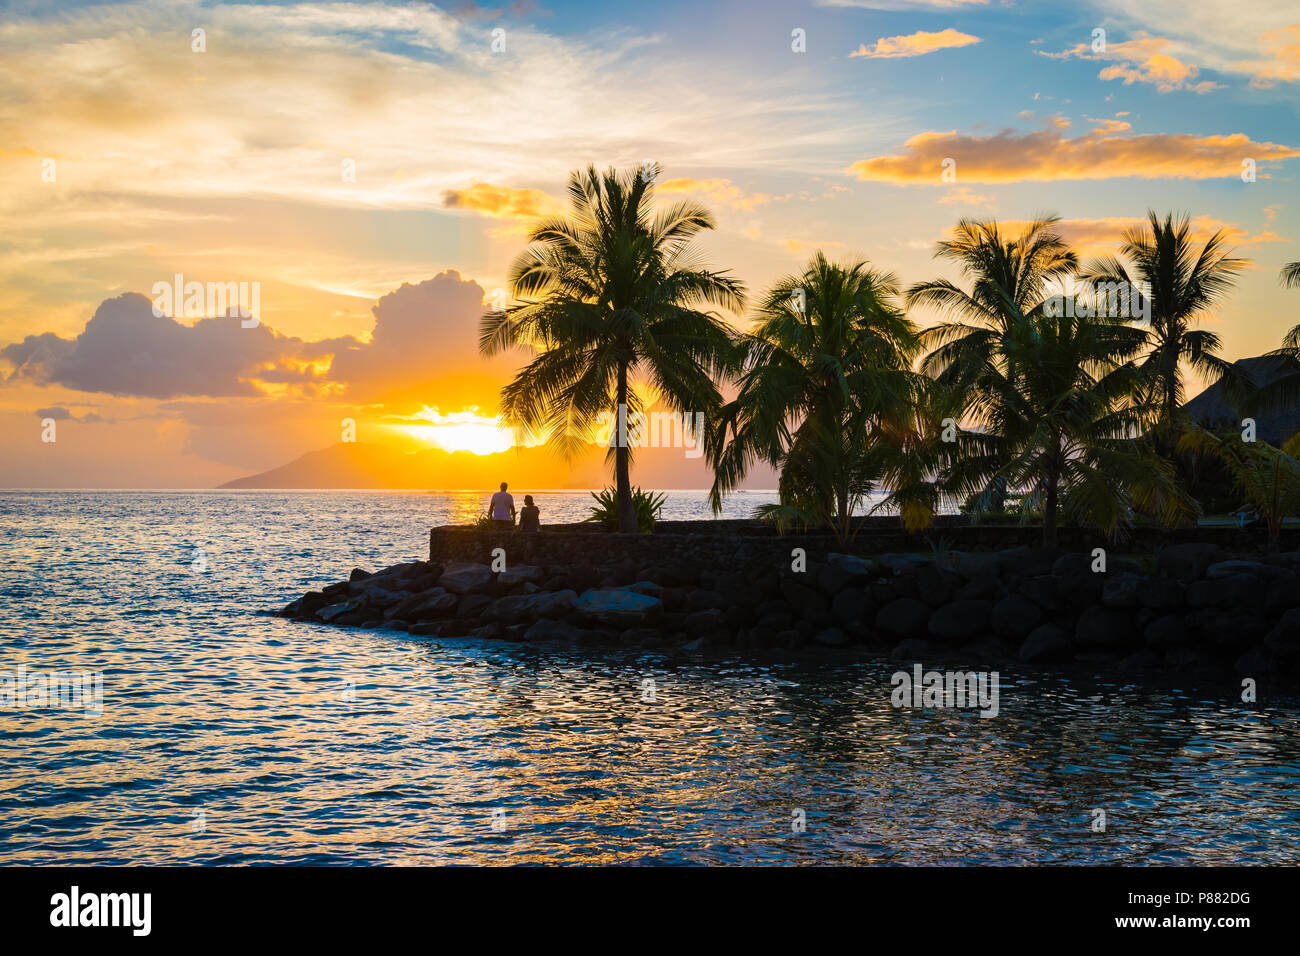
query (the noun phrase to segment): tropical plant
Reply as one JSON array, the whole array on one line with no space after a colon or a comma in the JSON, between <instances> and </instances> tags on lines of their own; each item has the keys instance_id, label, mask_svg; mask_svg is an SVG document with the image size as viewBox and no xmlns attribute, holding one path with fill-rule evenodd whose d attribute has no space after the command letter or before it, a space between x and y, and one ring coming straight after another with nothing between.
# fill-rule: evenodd
<instances>
[{"instance_id":1,"label":"tropical plant","mask_svg":"<svg viewBox=\"0 0 1300 956\"><path fill-rule=\"evenodd\" d=\"M1253 407L1257 409L1284 407L1293 407L1300 402L1300 324L1296 324L1285 336L1282 346L1269 354L1276 357L1280 362L1273 372L1272 380L1262 385L1253 397ZM1300 261L1285 264L1281 272L1281 281L1286 287L1300 288Z\"/></svg>"},{"instance_id":2,"label":"tropical plant","mask_svg":"<svg viewBox=\"0 0 1300 956\"><path fill-rule=\"evenodd\" d=\"M1245 442L1237 432L1221 436L1194 425L1182 435L1179 441L1179 450L1212 457L1222 462L1232 475L1237 488L1258 510L1267 525L1269 550L1277 550L1283 521L1286 517L1300 515L1300 463L1296 457L1300 452L1300 435L1294 436L1280 450L1264 442Z\"/></svg>"},{"instance_id":3,"label":"tropical plant","mask_svg":"<svg viewBox=\"0 0 1300 956\"><path fill-rule=\"evenodd\" d=\"M917 347L916 329L894 302L898 293L897 278L862 261L833 264L819 251L801 274L785 277L769 290L756 310L754 328L736 342L741 364L737 397L722 408L706 446L715 476L711 492L714 511L720 510L722 496L739 485L752 463L762 460L780 469L780 503L759 509L759 515L786 525L830 527L841 543L852 538L854 512L887 472L891 444L884 439L886 422L902 421L913 406L919 376L910 369Z\"/></svg>"},{"instance_id":4,"label":"tropical plant","mask_svg":"<svg viewBox=\"0 0 1300 956\"><path fill-rule=\"evenodd\" d=\"M529 233L529 247L515 260L508 279L514 303L504 310L483 315L479 349L487 356L514 345L532 349L536 355L502 391L502 417L522 438L544 437L567 458L572 458L607 418L640 411L632 384L646 379L672 411L712 414L722 403L715 379L725 378L734 366L730 328L710 306L734 310L743 308L743 287L734 277L702 267L690 241L715 223L710 213L695 202L681 201L654 212L651 207L658 166L625 172L575 172L570 179L571 215L540 222ZM614 477L620 505L618 528L625 533L638 530L630 479L631 448L621 439L614 449Z\"/></svg>"},{"instance_id":5,"label":"tropical plant","mask_svg":"<svg viewBox=\"0 0 1300 956\"><path fill-rule=\"evenodd\" d=\"M961 496L980 492L999 479L1042 511L1044 547L1056 547L1060 517L1121 538L1132 525L1137 512L1152 514L1171 525L1186 521L1196 513L1196 503L1177 486L1172 465L1158 455L1145 431L1159 411L1144 388L1142 374L1134 360L1145 340L1144 332L1124 323L1068 312L1063 315L1038 314L1019 321L1001 336L997 351L970 386L969 412L983 431L965 432L965 450L953 458L945 478L950 493Z\"/></svg>"},{"instance_id":6,"label":"tropical plant","mask_svg":"<svg viewBox=\"0 0 1300 956\"><path fill-rule=\"evenodd\" d=\"M952 238L936 244L935 257L955 262L970 285L968 292L945 278L915 284L906 291L908 308L920 306L936 309L942 321L921 333L921 345L929 350L920 367L939 382L960 391L980 374L985 365L1007 356L1000 343L1014 329L1044 309L1047 297L1078 268L1077 256L1053 228L1060 218L1050 215L1028 222L1016 236L1006 236L996 221L959 220Z\"/></svg>"},{"instance_id":7,"label":"tropical plant","mask_svg":"<svg viewBox=\"0 0 1300 956\"><path fill-rule=\"evenodd\" d=\"M1159 425L1173 427L1184 399L1183 362L1211 384L1223 380L1225 389L1239 397L1247 396L1251 383L1231 363L1218 356L1222 341L1215 332L1191 327L1199 320L1210 317L1234 284L1238 273L1247 265L1247 260L1232 257L1225 247L1226 232L1220 229L1196 248L1189 218L1185 215L1175 220L1171 212L1162 221L1154 211L1148 211L1148 224L1126 230L1121 247L1121 257L1105 257L1088 264L1080 278L1096 286L1106 283L1122 283L1130 290L1142 289L1140 295L1130 291L1130 301L1139 300L1141 313L1150 312L1144 354L1138 366L1159 407Z\"/></svg>"},{"instance_id":8,"label":"tropical plant","mask_svg":"<svg viewBox=\"0 0 1300 956\"><path fill-rule=\"evenodd\" d=\"M663 506L666 499L664 494L644 491L639 487L635 487L630 494L639 532L649 532L653 530L654 524L660 518ZM619 498L617 489L613 487L590 493L597 503L590 508L591 515L584 521L601 523L610 528L618 528L620 520Z\"/></svg>"}]
</instances>

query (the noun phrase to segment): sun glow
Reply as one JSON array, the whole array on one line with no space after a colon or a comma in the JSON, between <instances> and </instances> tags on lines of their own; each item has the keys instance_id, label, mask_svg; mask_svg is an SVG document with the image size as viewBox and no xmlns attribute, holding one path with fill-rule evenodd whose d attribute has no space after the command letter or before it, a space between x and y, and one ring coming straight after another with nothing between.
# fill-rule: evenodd
<instances>
[{"instance_id":1,"label":"sun glow","mask_svg":"<svg viewBox=\"0 0 1300 956\"><path fill-rule=\"evenodd\" d=\"M411 418L424 420L429 424L406 424L394 426L408 435L451 452L466 451L480 455L487 455L502 452L513 446L513 437L510 431L500 426L496 418L479 415L477 407L463 411L444 414L427 406Z\"/></svg>"}]
</instances>

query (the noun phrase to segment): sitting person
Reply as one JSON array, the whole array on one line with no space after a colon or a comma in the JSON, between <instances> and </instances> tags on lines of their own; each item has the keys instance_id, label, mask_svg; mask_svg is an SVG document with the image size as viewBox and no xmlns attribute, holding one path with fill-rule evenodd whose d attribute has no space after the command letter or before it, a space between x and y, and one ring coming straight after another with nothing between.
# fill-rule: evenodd
<instances>
[{"instance_id":1,"label":"sitting person","mask_svg":"<svg viewBox=\"0 0 1300 956\"><path fill-rule=\"evenodd\" d=\"M531 495L525 495L523 507L519 513L519 520L518 531L523 532L536 532L540 531L539 516L539 508L535 506Z\"/></svg>"}]
</instances>

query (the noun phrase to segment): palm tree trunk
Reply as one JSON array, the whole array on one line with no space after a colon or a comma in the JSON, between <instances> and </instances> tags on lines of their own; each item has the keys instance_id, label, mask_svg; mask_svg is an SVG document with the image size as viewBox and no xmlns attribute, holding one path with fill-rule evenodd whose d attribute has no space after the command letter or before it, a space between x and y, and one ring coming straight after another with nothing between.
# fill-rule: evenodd
<instances>
[{"instance_id":1,"label":"palm tree trunk","mask_svg":"<svg viewBox=\"0 0 1300 956\"><path fill-rule=\"evenodd\" d=\"M1046 496L1044 508L1043 535L1043 549L1054 549L1058 544L1057 521L1057 497L1059 477L1054 468L1047 478Z\"/></svg>"},{"instance_id":2,"label":"palm tree trunk","mask_svg":"<svg viewBox=\"0 0 1300 956\"><path fill-rule=\"evenodd\" d=\"M616 449L615 472L618 512L618 527L620 533L636 533L638 528L630 481L630 457L628 443L628 432L629 428L627 403L628 395L627 364L620 363L618 374L617 391L619 426Z\"/></svg>"}]
</instances>

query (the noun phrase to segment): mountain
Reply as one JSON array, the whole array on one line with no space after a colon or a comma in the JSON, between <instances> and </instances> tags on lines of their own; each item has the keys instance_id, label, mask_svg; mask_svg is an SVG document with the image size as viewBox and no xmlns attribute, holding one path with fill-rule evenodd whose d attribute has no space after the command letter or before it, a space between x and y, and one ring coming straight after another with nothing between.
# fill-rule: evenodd
<instances>
[{"instance_id":1,"label":"mountain","mask_svg":"<svg viewBox=\"0 0 1300 956\"><path fill-rule=\"evenodd\" d=\"M283 466L222 484L221 489L492 489L503 480L518 488L579 489L603 487L612 483L604 449L595 448L581 458L567 464L545 447L514 449L489 455L447 451L435 448L409 453L383 445L363 443L341 443L305 454ZM632 483L652 490L710 488L713 475L703 458L688 459L681 448L636 448L632 468ZM770 489L777 487L776 473L767 466L755 467L743 488Z\"/></svg>"},{"instance_id":2,"label":"mountain","mask_svg":"<svg viewBox=\"0 0 1300 956\"><path fill-rule=\"evenodd\" d=\"M1222 383L1215 383L1182 406L1194 419L1206 427L1219 428L1223 427L1240 428L1242 419L1252 413L1247 410L1240 410L1226 398ZM1292 406L1272 408L1262 412L1254 412L1257 438L1271 444L1280 445L1300 430L1300 409ZM1274 381L1283 374L1294 374L1298 368L1294 360L1279 356L1266 355L1237 360L1233 365L1244 372L1257 387Z\"/></svg>"}]
</instances>

